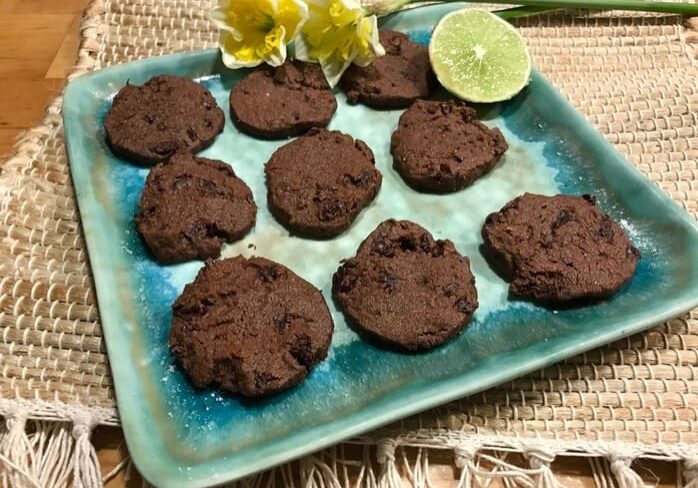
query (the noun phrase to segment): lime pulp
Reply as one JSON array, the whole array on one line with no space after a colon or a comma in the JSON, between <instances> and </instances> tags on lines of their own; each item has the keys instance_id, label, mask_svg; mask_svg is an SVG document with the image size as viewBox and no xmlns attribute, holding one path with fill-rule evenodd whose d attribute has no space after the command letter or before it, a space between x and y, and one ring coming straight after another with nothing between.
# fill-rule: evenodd
<instances>
[{"instance_id":1,"label":"lime pulp","mask_svg":"<svg viewBox=\"0 0 698 488\"><path fill-rule=\"evenodd\" d=\"M429 55L433 70L442 85L449 91L463 100L482 103L502 101L512 98L528 84L530 78L531 60L523 38L514 27L494 14L481 9L467 8L446 15L438 23L433 33L429 47Z\"/></svg>"}]
</instances>

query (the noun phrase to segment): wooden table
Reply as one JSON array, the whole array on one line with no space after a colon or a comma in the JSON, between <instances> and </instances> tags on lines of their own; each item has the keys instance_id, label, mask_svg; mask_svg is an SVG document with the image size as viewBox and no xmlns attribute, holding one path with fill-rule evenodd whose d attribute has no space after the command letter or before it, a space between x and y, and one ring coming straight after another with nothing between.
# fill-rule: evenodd
<instances>
[{"instance_id":1,"label":"wooden table","mask_svg":"<svg viewBox=\"0 0 698 488\"><path fill-rule=\"evenodd\" d=\"M75 62L79 43L79 26L82 12L90 0L0 0L0 162L10 156L15 139L22 131L40 123L46 103L61 92L65 78ZM93 434L93 441L97 449L102 466L102 473L106 474L126 456L125 444L120 429L100 427ZM594 483L588 461L580 458L563 458L556 461L553 467L563 485L572 488L593 487ZM676 466L669 463L643 462L639 472L646 474L647 481L653 484L659 480L659 486L668 488L676 486ZM455 484L453 472L446 459L440 464L436 458L432 478L438 486L451 486ZM127 486L132 487L141 487L140 478L136 475L126 483L122 472L106 485L111 488Z\"/></svg>"}]
</instances>

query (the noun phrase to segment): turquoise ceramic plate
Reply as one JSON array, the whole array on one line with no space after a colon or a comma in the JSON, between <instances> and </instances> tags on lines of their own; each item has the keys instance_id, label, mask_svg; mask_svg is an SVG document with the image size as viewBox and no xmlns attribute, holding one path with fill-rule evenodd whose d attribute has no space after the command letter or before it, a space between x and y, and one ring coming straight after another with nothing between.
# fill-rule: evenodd
<instances>
[{"instance_id":1,"label":"turquoise ceramic plate","mask_svg":"<svg viewBox=\"0 0 698 488\"><path fill-rule=\"evenodd\" d=\"M606 142L539 73L534 72L531 85L511 102L480 108L484 121L502 129L511 147L499 167L467 189L451 196L422 195L409 189L391 168L389 141L400 111L374 111L361 106L349 107L338 93L339 109L330 126L367 141L385 178L380 194L349 231L337 239L319 242L291 237L270 216L265 204L263 165L280 143L255 140L237 132L228 119L224 133L202 155L227 161L250 186L260 207L256 229L242 241L224 249L224 256L252 253L281 261L321 289L332 307L336 328L329 356L299 388L254 403L214 390L196 390L189 385L167 349L171 302L194 277L201 262L162 267L152 260L134 230L133 214L148 171L114 157L105 145L102 123L113 94L129 81L140 84L155 74L168 73L197 78L210 89L227 115L229 91L245 72L225 70L214 50L151 59L109 68L77 79L66 88L64 118L70 162L90 256L121 417L128 445L138 469L154 484L171 487L198 486L224 482L294 458L397 419L471 393L643 329L695 306L698 299L698 233L695 222ZM411 219L430 229L436 236L453 240L460 251L471 258L481 304L467 330L448 345L425 355L402 355L378 349L359 339L347 326L329 298L331 276L338 265L379 222L390 217ZM600 207L622 223L643 255L633 281L613 299L582 308L557 311L507 299L507 286L487 265L480 254L480 227L486 215L525 191L543 193L596 194ZM384 26L405 31L416 40L427 43L431 28L442 15L458 6L449 5L404 12L387 19Z\"/></svg>"}]
</instances>

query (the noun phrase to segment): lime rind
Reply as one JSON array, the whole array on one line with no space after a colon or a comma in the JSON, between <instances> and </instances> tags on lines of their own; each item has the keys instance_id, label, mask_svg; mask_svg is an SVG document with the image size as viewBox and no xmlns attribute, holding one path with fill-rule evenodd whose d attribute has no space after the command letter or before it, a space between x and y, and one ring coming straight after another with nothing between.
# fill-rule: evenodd
<instances>
[{"instance_id":1,"label":"lime rind","mask_svg":"<svg viewBox=\"0 0 698 488\"><path fill-rule=\"evenodd\" d=\"M429 54L433 70L439 81L449 92L466 101L482 103L496 102L510 99L522 90L530 81L531 59L523 39L519 33L512 25L487 10L468 8L448 14L443 17L434 29L429 47Z\"/></svg>"}]
</instances>

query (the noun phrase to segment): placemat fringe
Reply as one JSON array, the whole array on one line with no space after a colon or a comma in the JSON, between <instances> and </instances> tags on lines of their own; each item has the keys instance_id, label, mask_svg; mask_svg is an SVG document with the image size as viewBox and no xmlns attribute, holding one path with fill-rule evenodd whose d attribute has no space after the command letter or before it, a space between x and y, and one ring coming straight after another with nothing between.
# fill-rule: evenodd
<instances>
[{"instance_id":1,"label":"placemat fringe","mask_svg":"<svg viewBox=\"0 0 698 488\"><path fill-rule=\"evenodd\" d=\"M99 461L90 438L93 429L98 425L118 425L118 417L113 409L65 405L49 402L0 399L0 416L4 417L4 430L0 431L0 463L3 468L0 478L4 487L18 487L57 488L67 486L69 479L75 488L90 488L102 486Z\"/></svg>"},{"instance_id":2,"label":"placemat fringe","mask_svg":"<svg viewBox=\"0 0 698 488\"><path fill-rule=\"evenodd\" d=\"M277 486L313 488L348 488L356 486L371 488L393 488L434 486L430 476L429 452L448 452L452 455L457 488L486 487L494 480L530 488L560 488L564 486L549 467L558 456L589 457L597 487L640 488L646 486L641 476L633 468L633 461L643 458L683 463L682 472L683 482L679 481L679 487L698 488L698 453L695 446L653 446L638 444L510 438L483 436L442 430L424 429L404 435L385 437L368 436L351 440L302 459L244 479L228 486L244 488L273 488ZM90 438L93 428L100 424L116 425L116 421L108 410L67 406L63 412L57 412L54 403L45 405L49 420L37 420L38 410L24 403L1 400L0 413L5 419L5 429L0 435L0 460L4 468L0 479L5 487L65 487L71 479L73 487L86 488L99 487L122 471L128 475L133 468L128 456L102 478L98 459ZM528 468L507 459L510 454L519 454L530 463ZM346 455L345 448L351 446L362 447L361 455ZM409 449L416 450L416 455L408 455Z\"/></svg>"},{"instance_id":3,"label":"placemat fringe","mask_svg":"<svg viewBox=\"0 0 698 488\"><path fill-rule=\"evenodd\" d=\"M94 446L90 443L90 438L93 428L97 425L99 421L98 417L88 411L80 411L73 419L72 437L75 439L75 443L72 458L73 473L72 480L74 488L88 488L100 486L102 482L101 472L98 458Z\"/></svg>"},{"instance_id":4,"label":"placemat fringe","mask_svg":"<svg viewBox=\"0 0 698 488\"><path fill-rule=\"evenodd\" d=\"M678 487L696 488L696 457L690 457L693 450L688 446L665 450L640 445L630 446L624 443L603 443L542 441L533 439L504 439L470 435L454 436L449 433L426 430L416 436L353 439L345 445L363 446L362 456L346 456L343 444L307 457L300 460L228 485L243 488L267 488L276 486L295 487L298 480L303 488L342 488L346 487L393 488L436 486L430 476L429 452L450 452L454 459L456 487L461 488L486 487L496 480L507 486L535 488L560 488L565 486L553 473L550 467L557 456L585 456L589 458L596 486L600 488L639 488L647 486L639 473L632 466L637 459L644 458L677 462L677 470L683 465L684 484L679 481ZM530 463L528 468L506 458L512 454L519 454Z\"/></svg>"},{"instance_id":5,"label":"placemat fringe","mask_svg":"<svg viewBox=\"0 0 698 488\"><path fill-rule=\"evenodd\" d=\"M685 483L683 486L686 488L698 488L698 455L696 456L685 460L683 464L683 470L679 472L682 476Z\"/></svg>"}]
</instances>

